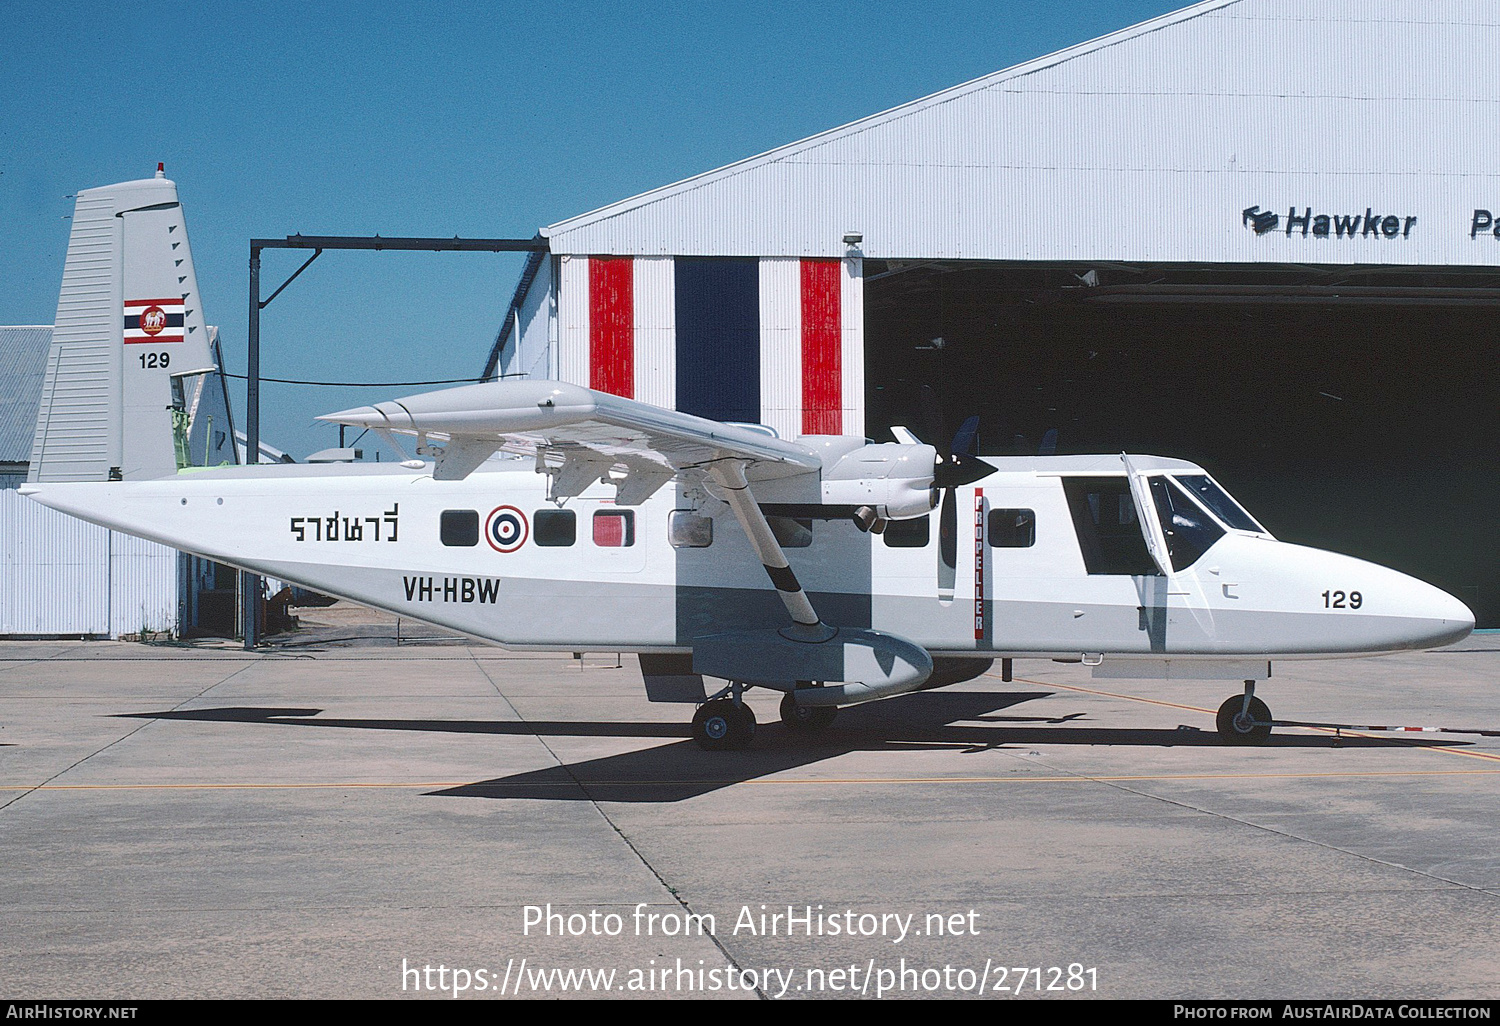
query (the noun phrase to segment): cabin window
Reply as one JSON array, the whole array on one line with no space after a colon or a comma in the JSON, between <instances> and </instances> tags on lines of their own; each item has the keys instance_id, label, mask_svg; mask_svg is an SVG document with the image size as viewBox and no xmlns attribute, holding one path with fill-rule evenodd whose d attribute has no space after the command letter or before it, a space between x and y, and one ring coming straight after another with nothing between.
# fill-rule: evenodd
<instances>
[{"instance_id":1,"label":"cabin window","mask_svg":"<svg viewBox=\"0 0 1500 1026\"><path fill-rule=\"evenodd\" d=\"M1182 486L1221 520L1232 529L1260 533L1267 533L1244 509L1207 475L1183 475L1175 478L1176 482Z\"/></svg>"},{"instance_id":2,"label":"cabin window","mask_svg":"<svg viewBox=\"0 0 1500 1026\"><path fill-rule=\"evenodd\" d=\"M925 515L910 519L888 521L882 534L886 546L897 548L920 548L928 545L930 533L930 515Z\"/></svg>"},{"instance_id":3,"label":"cabin window","mask_svg":"<svg viewBox=\"0 0 1500 1026\"><path fill-rule=\"evenodd\" d=\"M594 545L601 547L632 547L635 539L634 512L630 510L601 510L594 512L592 520L592 534Z\"/></svg>"},{"instance_id":4,"label":"cabin window","mask_svg":"<svg viewBox=\"0 0 1500 1026\"><path fill-rule=\"evenodd\" d=\"M674 510L669 517L669 541L673 547L681 548L685 547L698 548L711 546L713 539L713 519L688 510Z\"/></svg>"},{"instance_id":5,"label":"cabin window","mask_svg":"<svg viewBox=\"0 0 1500 1026\"><path fill-rule=\"evenodd\" d=\"M1175 484L1163 477L1151 477L1149 481L1152 494L1167 543L1173 570L1181 571L1192 564L1226 533Z\"/></svg>"},{"instance_id":6,"label":"cabin window","mask_svg":"<svg viewBox=\"0 0 1500 1026\"><path fill-rule=\"evenodd\" d=\"M440 539L443 546L456 547L475 547L479 539L479 518L476 510L443 510L440 515Z\"/></svg>"},{"instance_id":7,"label":"cabin window","mask_svg":"<svg viewBox=\"0 0 1500 1026\"><path fill-rule=\"evenodd\" d=\"M534 533L533 537L536 545L544 547L561 547L572 546L576 539L576 515L573 510L543 509L535 512L533 516Z\"/></svg>"},{"instance_id":8,"label":"cabin window","mask_svg":"<svg viewBox=\"0 0 1500 1026\"><path fill-rule=\"evenodd\" d=\"M784 548L799 548L811 546L812 541L812 519L770 516L767 521L778 543Z\"/></svg>"},{"instance_id":9,"label":"cabin window","mask_svg":"<svg viewBox=\"0 0 1500 1026\"><path fill-rule=\"evenodd\" d=\"M989 512L988 523L989 544L993 547L1032 547L1035 543L1035 512L1030 509L993 509Z\"/></svg>"},{"instance_id":10,"label":"cabin window","mask_svg":"<svg viewBox=\"0 0 1500 1026\"><path fill-rule=\"evenodd\" d=\"M1124 476L1094 478L1065 476L1062 481L1086 569L1089 574L1130 575L1151 575L1160 573L1146 546L1128 481Z\"/></svg>"}]
</instances>

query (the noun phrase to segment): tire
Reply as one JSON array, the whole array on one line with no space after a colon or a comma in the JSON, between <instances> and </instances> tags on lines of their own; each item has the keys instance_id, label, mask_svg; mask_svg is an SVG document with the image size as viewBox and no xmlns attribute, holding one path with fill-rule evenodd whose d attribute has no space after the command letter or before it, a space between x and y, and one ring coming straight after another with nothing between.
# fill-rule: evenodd
<instances>
[{"instance_id":1,"label":"tire","mask_svg":"<svg viewBox=\"0 0 1500 1026\"><path fill-rule=\"evenodd\" d=\"M837 706L805 706L797 703L793 693L784 694L780 707L780 717L783 723L794 732L808 734L820 732L828 728L837 715Z\"/></svg>"},{"instance_id":2,"label":"tire","mask_svg":"<svg viewBox=\"0 0 1500 1026\"><path fill-rule=\"evenodd\" d=\"M1237 745L1262 745L1269 737L1272 731L1270 710L1266 704L1258 698L1251 697L1248 712L1250 724L1241 719L1241 712L1244 707L1244 695L1234 695L1225 701L1218 710L1216 721L1218 732L1225 743Z\"/></svg>"},{"instance_id":3,"label":"tire","mask_svg":"<svg viewBox=\"0 0 1500 1026\"><path fill-rule=\"evenodd\" d=\"M699 747L708 752L731 748L739 717L735 715L733 702L725 698L703 704L696 712L692 721L692 734Z\"/></svg>"},{"instance_id":4,"label":"tire","mask_svg":"<svg viewBox=\"0 0 1500 1026\"><path fill-rule=\"evenodd\" d=\"M694 715L692 723L692 734L699 747L708 751L717 751L747 747L754 738L756 722L752 709L745 705L736 706L731 699L718 699L702 705Z\"/></svg>"}]
</instances>

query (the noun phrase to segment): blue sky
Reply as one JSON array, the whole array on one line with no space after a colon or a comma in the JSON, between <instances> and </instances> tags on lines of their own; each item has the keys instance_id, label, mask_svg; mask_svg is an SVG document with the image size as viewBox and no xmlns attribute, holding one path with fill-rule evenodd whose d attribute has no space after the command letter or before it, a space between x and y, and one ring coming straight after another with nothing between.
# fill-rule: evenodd
<instances>
[{"instance_id":1,"label":"blue sky","mask_svg":"<svg viewBox=\"0 0 1500 1026\"><path fill-rule=\"evenodd\" d=\"M230 371L244 371L248 239L295 233L529 237L538 227L862 117L973 78L1185 6L1176 0L1077 0L1073 2L639 3L39 4L0 0L7 56L0 64L0 324L52 322L75 190L148 175L161 160L180 187L208 320L219 325ZM327 380L414 380L474 376L480 371L519 273L519 257L498 255L327 253L262 315L264 375ZM311 420L316 414L412 391L266 385L262 405L263 438L299 456L336 442L336 429ZM298 265L296 253L267 253L263 273L266 294ZM237 423L243 426L243 391L234 394Z\"/></svg>"}]
</instances>

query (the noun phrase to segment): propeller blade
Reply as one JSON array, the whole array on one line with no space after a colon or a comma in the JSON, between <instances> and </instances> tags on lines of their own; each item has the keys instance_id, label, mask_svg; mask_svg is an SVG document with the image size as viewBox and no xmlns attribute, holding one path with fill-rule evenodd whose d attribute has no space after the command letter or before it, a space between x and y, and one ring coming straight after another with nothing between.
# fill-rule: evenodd
<instances>
[{"instance_id":1,"label":"propeller blade","mask_svg":"<svg viewBox=\"0 0 1500 1026\"><path fill-rule=\"evenodd\" d=\"M965 420L954 437L951 447L951 453L973 455L979 424L979 418L976 414Z\"/></svg>"},{"instance_id":2,"label":"propeller blade","mask_svg":"<svg viewBox=\"0 0 1500 1026\"><path fill-rule=\"evenodd\" d=\"M1057 451L1058 435L1058 428L1050 428L1045 433L1038 451L1038 455L1047 456L1055 455Z\"/></svg>"},{"instance_id":3,"label":"propeller blade","mask_svg":"<svg viewBox=\"0 0 1500 1026\"><path fill-rule=\"evenodd\" d=\"M945 510L950 506L951 489L975 482L996 471L995 467L973 455L972 450L977 438L979 418L971 415L964 421L948 446L944 446L943 418L937 393L931 385L923 384L920 389L922 409L927 425L929 443L938 451L934 466L934 486L946 491L943 501Z\"/></svg>"},{"instance_id":4,"label":"propeller blade","mask_svg":"<svg viewBox=\"0 0 1500 1026\"><path fill-rule=\"evenodd\" d=\"M956 492L952 487L944 491L940 512L939 525L940 557L947 567L956 567L957 543L957 513Z\"/></svg>"}]
</instances>

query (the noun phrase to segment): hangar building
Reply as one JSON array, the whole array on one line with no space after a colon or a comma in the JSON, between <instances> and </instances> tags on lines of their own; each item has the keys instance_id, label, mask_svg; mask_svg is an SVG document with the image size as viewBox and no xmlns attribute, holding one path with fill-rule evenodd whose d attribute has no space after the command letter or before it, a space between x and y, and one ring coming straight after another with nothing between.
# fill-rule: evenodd
<instances>
[{"instance_id":1,"label":"hangar building","mask_svg":"<svg viewBox=\"0 0 1500 1026\"><path fill-rule=\"evenodd\" d=\"M766 422L784 435L840 431L882 438L892 423L922 428L918 386L935 387L949 422L979 412L981 453L1030 452L1051 427L1059 430L1058 452L1139 451L1190 458L1206 465L1282 537L1351 552L1419 575L1467 600L1484 626L1500 621L1495 511L1500 505L1500 430L1494 372L1500 329L1500 12L1489 0L1211 0L541 229L551 251L530 259L484 373L563 379L714 418Z\"/></svg>"}]
</instances>

